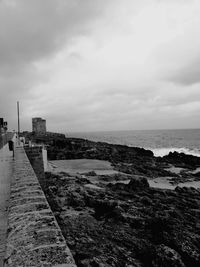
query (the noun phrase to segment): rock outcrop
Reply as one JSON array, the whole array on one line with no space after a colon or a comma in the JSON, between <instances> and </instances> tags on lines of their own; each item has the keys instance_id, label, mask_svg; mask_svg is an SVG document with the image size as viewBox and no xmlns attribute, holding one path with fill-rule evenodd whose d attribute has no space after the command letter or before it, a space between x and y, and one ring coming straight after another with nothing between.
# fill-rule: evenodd
<instances>
[{"instance_id":1,"label":"rock outcrop","mask_svg":"<svg viewBox=\"0 0 200 267\"><path fill-rule=\"evenodd\" d=\"M100 183L100 189L97 188L87 187L92 178L88 179L83 176L74 177L63 173L59 175L48 173L47 178L48 184L45 193L57 219L61 228L66 241L72 252L77 265L81 267L106 266L121 267L125 266L162 267L160 266L183 267L200 266L200 191L192 188L181 188L177 187L175 191L167 190L162 190L150 188L145 177L132 177L131 181L127 184L120 183L104 185Z\"/></svg>"},{"instance_id":2,"label":"rock outcrop","mask_svg":"<svg viewBox=\"0 0 200 267\"><path fill-rule=\"evenodd\" d=\"M152 151L141 148L110 144L102 142L95 142L87 140L74 138L66 138L62 140L54 140L48 147L48 157L50 160L69 159L84 159L82 158L93 159L106 160L111 162L116 170L125 173L133 175L137 175L146 176L149 178L164 177L174 177L173 183L176 183L176 178L178 182L179 181L186 181L190 178L192 178L199 181L200 177L198 174L193 174L188 171L193 170L200 166L200 157L196 157L191 155L186 155L182 153L176 153L178 152L171 153L163 158L154 156ZM172 166L185 169L178 174L168 169Z\"/></svg>"},{"instance_id":3,"label":"rock outcrop","mask_svg":"<svg viewBox=\"0 0 200 267\"><path fill-rule=\"evenodd\" d=\"M200 158L177 153L171 153L165 157L155 157L151 151L143 149L72 138L65 139L53 140L49 143L48 152L49 159L80 159L84 158L91 159L107 160L111 162L115 169L124 173L113 176L105 175L98 179L96 173L89 172L83 175L71 175L64 173L57 174L46 173L46 179L47 183L44 189L49 203L60 226L65 239L73 255L78 267L154 267L200 267L200 190L192 188L182 188L178 187L174 190L162 190L149 187L147 179L167 177L173 178L173 184L183 181L199 179L199 174L190 172L200 166ZM181 167L180 173L171 172L170 167ZM127 176L130 181L128 184L122 183Z\"/></svg>"},{"instance_id":4,"label":"rock outcrop","mask_svg":"<svg viewBox=\"0 0 200 267\"><path fill-rule=\"evenodd\" d=\"M181 167L185 168L194 169L198 167L200 167L200 157L198 157L191 155L187 155L183 153L174 152L170 152L168 155L163 157L163 161L164 160L167 162L172 164L177 167Z\"/></svg>"}]
</instances>

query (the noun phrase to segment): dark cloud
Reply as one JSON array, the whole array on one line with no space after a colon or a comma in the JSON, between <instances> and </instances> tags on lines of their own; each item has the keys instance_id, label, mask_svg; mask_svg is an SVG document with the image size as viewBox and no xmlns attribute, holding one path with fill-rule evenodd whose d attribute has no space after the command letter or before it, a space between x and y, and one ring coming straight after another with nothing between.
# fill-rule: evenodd
<instances>
[{"instance_id":1,"label":"dark cloud","mask_svg":"<svg viewBox=\"0 0 200 267\"><path fill-rule=\"evenodd\" d=\"M61 0L0 0L0 115L6 117L12 127L16 127L16 101L20 100L21 106L20 111L24 129L30 129L32 115L45 117L51 130L63 130L67 124L68 129L92 129L133 128L137 125L145 127L149 123L149 127L154 128L155 124L150 126L153 117L160 123L171 115L175 119L191 110L191 118L198 112L198 104L194 102L200 98L196 88L192 89L200 80L200 63L192 60L198 55L199 43L193 41L199 34L199 14L195 15L194 25L184 26L185 21L193 21L193 10L194 6L187 1L175 0L166 1L162 0L163 6L156 0ZM159 60L154 62L155 53L161 44L165 45L158 56ZM198 29L188 39L188 33L194 28ZM187 9L181 9L182 2L188 2ZM185 34L179 34L183 28L187 30ZM168 12L173 7L174 16ZM178 16L177 21L175 18L180 12L184 17ZM196 48L192 49L194 42ZM167 127L172 122L169 120ZM161 15L163 20L161 24Z\"/></svg>"},{"instance_id":2,"label":"dark cloud","mask_svg":"<svg viewBox=\"0 0 200 267\"><path fill-rule=\"evenodd\" d=\"M189 63L185 66L181 68L177 71L174 71L174 74L168 79L174 82L179 84L189 86L187 85L192 85L198 83L200 83L200 60L195 60L195 62L191 63Z\"/></svg>"},{"instance_id":3,"label":"dark cloud","mask_svg":"<svg viewBox=\"0 0 200 267\"><path fill-rule=\"evenodd\" d=\"M1 57L0 65L11 68L12 66L19 67L27 63L37 61L55 51L64 45L64 41L68 41L72 38L80 34L86 34L89 29L86 24L97 16L99 16L105 6L100 0L96 1L88 0L60 0L56 1L52 0L33 0L35 1L27 0L11 1L12 4L8 4L10 1L5 1L1 2L0 7L0 59Z\"/></svg>"},{"instance_id":4,"label":"dark cloud","mask_svg":"<svg viewBox=\"0 0 200 267\"><path fill-rule=\"evenodd\" d=\"M36 83L40 83L40 77L34 64L41 60L49 57L55 54L65 45L70 44L75 37L82 35L86 35L90 32L91 26L90 22L93 21L101 15L105 8L111 0L104 3L100 0L93 1L93 0L42 0L2 0L0 3L0 95L0 110L1 116L6 116L13 128L16 120L16 101L20 100L25 103L27 99L32 98L33 88ZM78 55L74 53L71 58L78 60Z\"/></svg>"}]
</instances>

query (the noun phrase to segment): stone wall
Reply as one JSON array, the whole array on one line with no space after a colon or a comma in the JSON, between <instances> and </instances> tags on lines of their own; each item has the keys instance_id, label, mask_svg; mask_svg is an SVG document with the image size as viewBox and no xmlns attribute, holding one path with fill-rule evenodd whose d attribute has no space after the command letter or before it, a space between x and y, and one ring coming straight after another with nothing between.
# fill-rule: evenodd
<instances>
[{"instance_id":1,"label":"stone wall","mask_svg":"<svg viewBox=\"0 0 200 267\"><path fill-rule=\"evenodd\" d=\"M8 230L7 245L5 261L5 267L51 267L76 267L75 263L71 253L64 239L60 229L47 201L31 165L22 147L16 149L13 173L13 178L11 184L11 192L8 219Z\"/></svg>"},{"instance_id":2,"label":"stone wall","mask_svg":"<svg viewBox=\"0 0 200 267\"><path fill-rule=\"evenodd\" d=\"M5 143L4 134L3 136L0 132L0 150L5 144Z\"/></svg>"},{"instance_id":3,"label":"stone wall","mask_svg":"<svg viewBox=\"0 0 200 267\"><path fill-rule=\"evenodd\" d=\"M24 148L29 160L36 175L39 181L41 186L44 187L45 187L45 180L44 167L42 151L42 147L41 146L39 147L26 147Z\"/></svg>"},{"instance_id":4,"label":"stone wall","mask_svg":"<svg viewBox=\"0 0 200 267\"><path fill-rule=\"evenodd\" d=\"M6 144L7 144L8 141L12 139L13 135L14 134L9 132L5 134L1 134L0 132L0 149Z\"/></svg>"}]
</instances>

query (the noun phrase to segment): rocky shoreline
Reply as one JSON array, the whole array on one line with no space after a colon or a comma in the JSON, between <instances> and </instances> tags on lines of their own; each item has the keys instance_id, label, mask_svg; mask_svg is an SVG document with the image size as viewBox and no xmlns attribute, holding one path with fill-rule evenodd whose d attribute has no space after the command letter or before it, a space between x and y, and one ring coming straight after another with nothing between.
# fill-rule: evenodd
<instances>
[{"instance_id":1,"label":"rocky shoreline","mask_svg":"<svg viewBox=\"0 0 200 267\"><path fill-rule=\"evenodd\" d=\"M48 147L48 156L50 160L75 159L92 159L107 160L111 162L115 170L121 171L117 174L111 175L98 175L94 172L74 175L67 173L46 173L46 181L45 194L61 228L66 241L72 252L78 267L129 267L168 267L172 266L181 267L195 267L200 266L200 189L178 187L174 190L160 189L149 187L148 179L171 177L172 183L176 184L181 181L200 180L198 169L200 165L200 158L174 152L162 158L155 157L151 151L142 149L96 142L92 142L87 140L70 138L51 142Z\"/></svg>"},{"instance_id":2,"label":"rocky shoreline","mask_svg":"<svg viewBox=\"0 0 200 267\"><path fill-rule=\"evenodd\" d=\"M184 153L170 152L167 156L161 157L155 157L152 151L141 148L110 144L101 142L95 142L87 140L74 138L66 138L62 140L54 140L48 148L48 156L49 160L79 159L91 159L106 160L112 163L112 164L117 171L132 175L139 175L147 177L149 179L160 177L172 177L171 182L174 186L175 185L181 182L194 181L200 181L200 164L200 157L196 157L191 155L185 155ZM175 169L180 169L179 173ZM193 173L197 168L197 172ZM172 171L173 167L175 171Z\"/></svg>"},{"instance_id":3,"label":"rocky shoreline","mask_svg":"<svg viewBox=\"0 0 200 267\"><path fill-rule=\"evenodd\" d=\"M136 266L168 267L173 266L190 266L197 267L200 263L200 191L193 188L181 188L177 187L176 190L165 190L150 188L146 178L142 177L132 178L129 184L118 183L114 184L108 183L109 184L99 183L98 186L92 186L89 177L86 175L71 176L65 173L59 174L46 173L46 177L48 182L45 191L47 198L61 228L63 234L76 262L77 266L81 267Z\"/></svg>"}]
</instances>

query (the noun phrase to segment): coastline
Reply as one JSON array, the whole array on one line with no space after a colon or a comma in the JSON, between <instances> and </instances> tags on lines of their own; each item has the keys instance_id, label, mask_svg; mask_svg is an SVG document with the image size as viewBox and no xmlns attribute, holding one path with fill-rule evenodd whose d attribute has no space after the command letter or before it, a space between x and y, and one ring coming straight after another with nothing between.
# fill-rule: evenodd
<instances>
[{"instance_id":1,"label":"coastline","mask_svg":"<svg viewBox=\"0 0 200 267\"><path fill-rule=\"evenodd\" d=\"M162 156L166 155L170 152L174 152L175 151L196 156L200 156L200 138L199 140L200 133L200 129L172 129L168 130L164 129L162 130L140 130L118 131L105 131L81 133L72 133L67 135L67 137L71 137L87 139L98 142L106 142L112 144L118 144L125 145L133 147L141 147L148 150L152 150L155 154L155 156Z\"/></svg>"},{"instance_id":2,"label":"coastline","mask_svg":"<svg viewBox=\"0 0 200 267\"><path fill-rule=\"evenodd\" d=\"M70 172L70 168L81 169L80 163L79 161L86 159L89 161L93 161L88 168L86 172L94 171L96 167L95 166L99 160L112 164L113 171L136 176L143 176L150 180L168 177L168 181L167 186L171 185L174 189L176 185L184 186L184 183L187 183L186 186L190 186L190 182L194 187L196 182L199 188L200 174L199 168L200 166L200 157L196 157L191 155L187 155L183 153L171 152L166 156L160 157L155 157L152 151L136 147L131 147L120 145L110 144L103 142L96 142L84 139L70 138L66 138L65 140L59 141L52 146L52 144L48 149L48 156L50 161L59 160L70 160L65 162L69 165L69 161L76 166L62 166L62 171ZM151 186L156 186L156 183L151 182ZM81 174L81 170L77 171Z\"/></svg>"},{"instance_id":3,"label":"coastline","mask_svg":"<svg viewBox=\"0 0 200 267\"><path fill-rule=\"evenodd\" d=\"M200 158L175 152L163 157L155 157L151 151L136 147L110 144L103 142L95 142L78 138L71 138L48 140L44 138L42 142L47 145L48 156L54 171L46 173L46 185L44 189L45 194L78 267L91 267L95 266L114 267L134 266L139 267L158 267L162 266L181 267L200 266L200 248L198 240L200 235L199 220L200 189L181 187L176 185L182 181L186 182L190 180L199 181ZM167 180L169 177L175 189L173 190L150 187L148 182L157 179ZM101 165L101 170L106 166L119 173L97 175L94 163L101 163L110 165ZM62 168L66 162L70 163L70 171ZM73 167L76 171L80 168L80 172L71 172ZM78 167L75 163L82 164ZM90 169L89 163L91 163L92 169ZM41 142L41 138L37 140Z\"/></svg>"},{"instance_id":4,"label":"coastline","mask_svg":"<svg viewBox=\"0 0 200 267\"><path fill-rule=\"evenodd\" d=\"M129 184L124 184L120 180L114 184L110 182L107 176L96 183L90 182L95 178L92 173L74 175L62 172L63 173L46 173L47 186L45 189L45 194L52 209L61 228L66 241L72 253L78 267L90 267L95 266L116 267L120 266L153 267L168 266L175 267L179 266L182 267L199 266L200 260L200 248L196 241L199 237L199 226L198 228L199 216L200 191L193 188L182 188L178 187L174 190L161 189L149 187L146 178L139 176L137 178L132 176Z\"/></svg>"}]
</instances>

